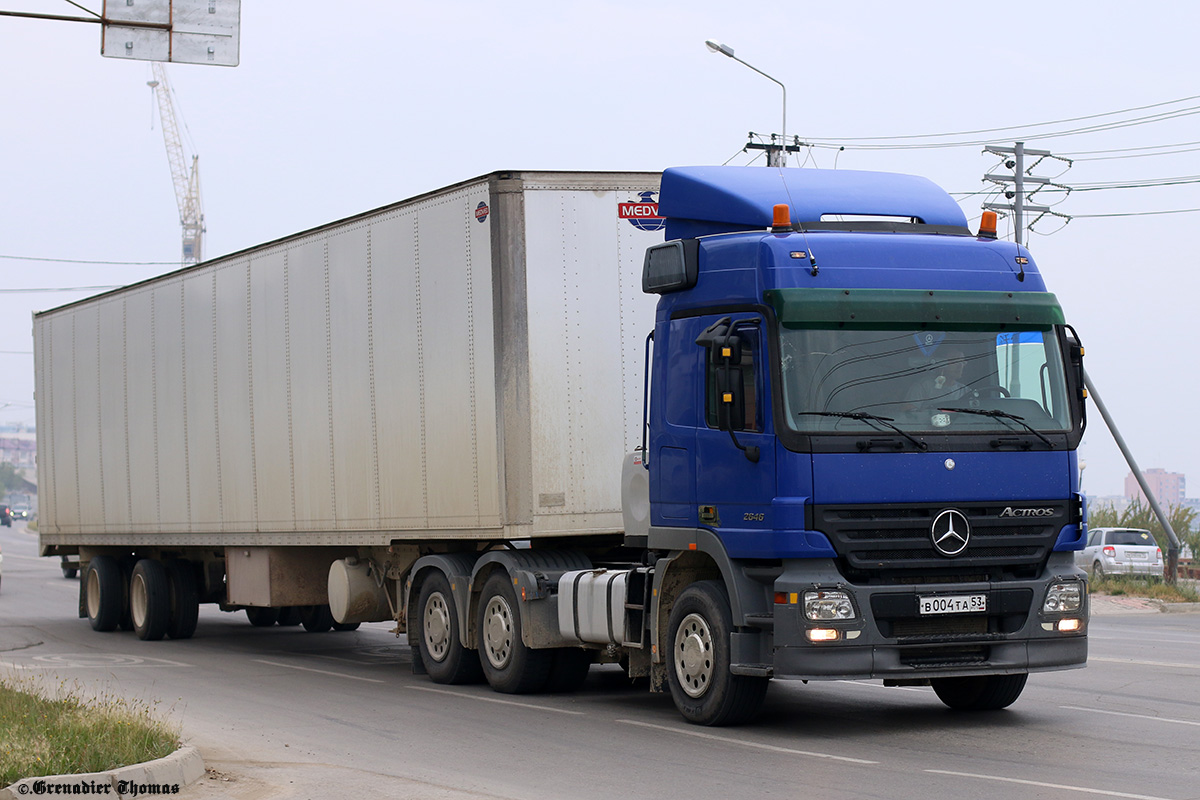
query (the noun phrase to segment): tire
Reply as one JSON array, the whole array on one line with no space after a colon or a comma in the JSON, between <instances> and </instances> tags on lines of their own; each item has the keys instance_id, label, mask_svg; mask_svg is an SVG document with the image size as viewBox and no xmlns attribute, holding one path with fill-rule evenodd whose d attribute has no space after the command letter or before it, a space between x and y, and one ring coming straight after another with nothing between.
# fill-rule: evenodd
<instances>
[{"instance_id":1,"label":"tire","mask_svg":"<svg viewBox=\"0 0 1200 800\"><path fill-rule=\"evenodd\" d=\"M301 622L306 631L313 633L320 633L328 631L333 627L335 621L327 604L304 606L301 610Z\"/></svg>"},{"instance_id":2,"label":"tire","mask_svg":"<svg viewBox=\"0 0 1200 800\"><path fill-rule=\"evenodd\" d=\"M332 625L332 630L340 632L351 632L357 630L360 626L361 623L356 622L354 623L340 623L335 621Z\"/></svg>"},{"instance_id":3,"label":"tire","mask_svg":"<svg viewBox=\"0 0 1200 800\"><path fill-rule=\"evenodd\" d=\"M280 616L280 609L269 607L247 607L245 610L247 617L251 624L256 627L269 627L275 625Z\"/></svg>"},{"instance_id":4,"label":"tire","mask_svg":"<svg viewBox=\"0 0 1200 800\"><path fill-rule=\"evenodd\" d=\"M137 561L131 573L129 593L130 616L134 631L139 639L146 641L159 640L165 635L170 617L170 586L165 566L157 560L145 558Z\"/></svg>"},{"instance_id":5,"label":"tire","mask_svg":"<svg viewBox=\"0 0 1200 800\"><path fill-rule=\"evenodd\" d=\"M192 562L181 559L174 559L166 563L169 587L169 616L166 634L169 638L177 640L191 638L197 628L199 608L199 595L196 578L196 573Z\"/></svg>"},{"instance_id":6,"label":"tire","mask_svg":"<svg viewBox=\"0 0 1200 800\"><path fill-rule=\"evenodd\" d=\"M736 725L750 720L758 711L765 697L769 678L733 675L731 671L730 641L733 628L728 594L723 584L713 581L703 581L691 585L679 595L670 614L666 644L671 654L667 670L671 693L676 706L686 721L707 726Z\"/></svg>"},{"instance_id":7,"label":"tire","mask_svg":"<svg viewBox=\"0 0 1200 800\"><path fill-rule=\"evenodd\" d=\"M77 577L78 573L77 568L63 566L61 569L62 574L65 579L73 579Z\"/></svg>"},{"instance_id":8,"label":"tire","mask_svg":"<svg viewBox=\"0 0 1200 800\"><path fill-rule=\"evenodd\" d=\"M487 681L495 691L510 694L521 694L539 691L546 685L554 659L554 651L549 649L530 649L522 643L520 615L515 593L506 573L499 571L492 574L484 584L477 616L477 633L479 640L480 663Z\"/></svg>"},{"instance_id":9,"label":"tire","mask_svg":"<svg viewBox=\"0 0 1200 800\"><path fill-rule=\"evenodd\" d=\"M1102 564L1098 561L1095 561L1092 568L1093 577L1099 580L1103 580L1106 576L1106 574Z\"/></svg>"},{"instance_id":10,"label":"tire","mask_svg":"<svg viewBox=\"0 0 1200 800\"><path fill-rule=\"evenodd\" d=\"M577 647L553 649L553 661L550 674L544 688L547 693L572 693L582 688L589 674L593 658L592 651Z\"/></svg>"},{"instance_id":11,"label":"tire","mask_svg":"<svg viewBox=\"0 0 1200 800\"><path fill-rule=\"evenodd\" d=\"M301 617L300 608L295 606L288 606L280 609L279 619L277 625L287 627L300 625L301 621Z\"/></svg>"},{"instance_id":12,"label":"tire","mask_svg":"<svg viewBox=\"0 0 1200 800\"><path fill-rule=\"evenodd\" d=\"M123 592L122 613L118 622L118 627L124 631L133 631L134 627L131 614L129 593L132 577L132 571L138 559L134 558L125 558L120 560L122 575L121 583Z\"/></svg>"},{"instance_id":13,"label":"tire","mask_svg":"<svg viewBox=\"0 0 1200 800\"><path fill-rule=\"evenodd\" d=\"M86 568L83 587L86 613L93 630L104 632L109 632L116 629L124 612L125 596L122 571L116 559L106 555L92 557Z\"/></svg>"},{"instance_id":14,"label":"tire","mask_svg":"<svg viewBox=\"0 0 1200 800\"><path fill-rule=\"evenodd\" d=\"M1016 674L1012 675L995 675L932 679L931 685L938 697L946 706L959 711L986 711L1006 708L1018 699L1027 681L1028 674Z\"/></svg>"},{"instance_id":15,"label":"tire","mask_svg":"<svg viewBox=\"0 0 1200 800\"><path fill-rule=\"evenodd\" d=\"M457 606L445 574L437 572L423 581L416 606L421 619L418 643L419 652L426 671L432 681L439 684L457 684L478 683L484 676L479 654L465 647L462 643Z\"/></svg>"}]
</instances>

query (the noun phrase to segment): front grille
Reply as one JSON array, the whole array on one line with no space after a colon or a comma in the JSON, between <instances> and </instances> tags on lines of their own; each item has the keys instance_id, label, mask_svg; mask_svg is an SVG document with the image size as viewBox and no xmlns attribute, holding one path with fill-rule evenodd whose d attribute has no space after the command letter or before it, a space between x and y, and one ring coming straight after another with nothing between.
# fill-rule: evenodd
<instances>
[{"instance_id":1,"label":"front grille","mask_svg":"<svg viewBox=\"0 0 1200 800\"><path fill-rule=\"evenodd\" d=\"M1044 564L1062 527L1069 523L1069 506L1064 500L1014 503L920 504L893 506L814 506L814 527L826 534L839 556L839 566L849 579L870 582L886 577L887 582L904 582L906 574L940 572L985 574L996 578L998 573L1018 574L1026 577L1039 571ZM930 533L935 516L950 506L967 516L971 529L970 541L963 552L953 557L945 557L934 548ZM1008 507L1052 509L1052 515L1033 519L1000 517Z\"/></svg>"}]
</instances>

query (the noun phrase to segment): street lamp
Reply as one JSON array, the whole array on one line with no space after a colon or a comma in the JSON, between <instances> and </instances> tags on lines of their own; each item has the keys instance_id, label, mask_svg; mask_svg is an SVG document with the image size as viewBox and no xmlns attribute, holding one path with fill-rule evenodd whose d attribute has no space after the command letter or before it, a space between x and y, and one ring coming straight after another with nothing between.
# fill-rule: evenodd
<instances>
[{"instance_id":1,"label":"street lamp","mask_svg":"<svg viewBox=\"0 0 1200 800\"><path fill-rule=\"evenodd\" d=\"M705 45L711 52L722 54L746 66L757 73L767 78L780 86L783 93L783 116L781 132L782 148L776 153L772 153L775 157L775 163L771 164L769 159L769 166L785 166L787 157L786 126L786 88L782 82L735 56L733 48L713 40L706 40Z\"/></svg>"}]
</instances>

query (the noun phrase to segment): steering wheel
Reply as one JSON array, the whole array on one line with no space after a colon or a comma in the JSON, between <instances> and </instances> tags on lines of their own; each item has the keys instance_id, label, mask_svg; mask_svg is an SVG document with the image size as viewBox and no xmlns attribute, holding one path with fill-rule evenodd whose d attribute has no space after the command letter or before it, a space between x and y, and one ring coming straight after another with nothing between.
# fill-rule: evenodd
<instances>
[{"instance_id":1,"label":"steering wheel","mask_svg":"<svg viewBox=\"0 0 1200 800\"><path fill-rule=\"evenodd\" d=\"M998 384L988 384L983 386L973 387L976 392L985 393L989 396L993 397L1002 396L1007 398L1011 396L1010 392L1002 386Z\"/></svg>"}]
</instances>

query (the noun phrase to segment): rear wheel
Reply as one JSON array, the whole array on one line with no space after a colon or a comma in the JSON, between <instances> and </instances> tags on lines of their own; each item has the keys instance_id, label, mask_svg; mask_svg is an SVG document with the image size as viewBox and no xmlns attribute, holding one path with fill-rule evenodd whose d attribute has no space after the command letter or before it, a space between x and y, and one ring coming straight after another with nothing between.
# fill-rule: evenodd
<instances>
[{"instance_id":1,"label":"rear wheel","mask_svg":"<svg viewBox=\"0 0 1200 800\"><path fill-rule=\"evenodd\" d=\"M345 632L353 631L358 629L361 623L356 622L354 623L342 623L334 621L332 628L334 631Z\"/></svg>"},{"instance_id":2,"label":"rear wheel","mask_svg":"<svg viewBox=\"0 0 1200 800\"><path fill-rule=\"evenodd\" d=\"M421 615L421 634L418 642L419 652L427 674L436 684L460 684L478 682L483 676L479 654L463 646L459 628L458 610L448 580L439 572L427 578L422 584L418 597L417 607Z\"/></svg>"},{"instance_id":3,"label":"rear wheel","mask_svg":"<svg viewBox=\"0 0 1200 800\"><path fill-rule=\"evenodd\" d=\"M256 627L269 627L275 625L280 616L280 609L269 607L247 607L245 610L247 617L251 624Z\"/></svg>"},{"instance_id":4,"label":"rear wheel","mask_svg":"<svg viewBox=\"0 0 1200 800\"><path fill-rule=\"evenodd\" d=\"M555 657L552 650L528 648L522 641L521 624L515 593L505 572L496 572L485 582L479 607L477 628L480 644L480 662L489 684L498 692L514 694L534 692L544 688Z\"/></svg>"},{"instance_id":5,"label":"rear wheel","mask_svg":"<svg viewBox=\"0 0 1200 800\"><path fill-rule=\"evenodd\" d=\"M316 633L329 631L334 625L335 621L327 604L304 606L301 611L301 621L306 631Z\"/></svg>"},{"instance_id":6,"label":"rear wheel","mask_svg":"<svg viewBox=\"0 0 1200 800\"><path fill-rule=\"evenodd\" d=\"M106 555L100 555L92 558L88 564L84 579L85 603L87 615L92 628L97 631L108 632L116 629L124 611L124 591L122 570L116 559Z\"/></svg>"},{"instance_id":7,"label":"rear wheel","mask_svg":"<svg viewBox=\"0 0 1200 800\"><path fill-rule=\"evenodd\" d=\"M156 560L145 558L137 561L131 573L129 594L130 616L134 631L140 640L160 640L166 632L170 616L170 591L167 573L162 563Z\"/></svg>"},{"instance_id":8,"label":"rear wheel","mask_svg":"<svg viewBox=\"0 0 1200 800\"><path fill-rule=\"evenodd\" d=\"M952 709L966 711L976 711L999 710L1007 707L1018 699L1027 681L1028 674L1017 674L1013 675L993 675L935 679L931 680L932 688L943 703Z\"/></svg>"},{"instance_id":9,"label":"rear wheel","mask_svg":"<svg viewBox=\"0 0 1200 800\"><path fill-rule=\"evenodd\" d=\"M1099 561L1095 561L1092 569L1093 575L1097 580L1103 580L1106 575L1103 565Z\"/></svg>"},{"instance_id":10,"label":"rear wheel","mask_svg":"<svg viewBox=\"0 0 1200 800\"><path fill-rule=\"evenodd\" d=\"M199 609L199 595L195 572L192 562L181 559L174 559L166 563L169 586L169 619L165 635L172 639L187 639L193 635L197 626Z\"/></svg>"},{"instance_id":11,"label":"rear wheel","mask_svg":"<svg viewBox=\"0 0 1200 800\"><path fill-rule=\"evenodd\" d=\"M671 655L667 671L672 696L677 708L687 721L710 726L732 725L746 722L757 713L765 697L769 679L731 674L730 640L733 627L728 594L723 584L713 581L703 581L691 585L680 594L671 612L668 625L668 639Z\"/></svg>"}]
</instances>

